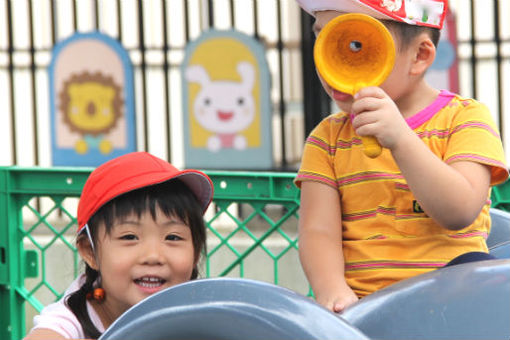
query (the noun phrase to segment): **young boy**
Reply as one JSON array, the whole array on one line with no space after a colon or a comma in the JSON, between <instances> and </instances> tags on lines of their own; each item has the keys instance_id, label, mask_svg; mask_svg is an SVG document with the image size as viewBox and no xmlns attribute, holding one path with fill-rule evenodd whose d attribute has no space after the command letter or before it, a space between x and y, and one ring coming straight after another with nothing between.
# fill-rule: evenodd
<instances>
[{"instance_id":1,"label":"young boy","mask_svg":"<svg viewBox=\"0 0 510 340\"><path fill-rule=\"evenodd\" d=\"M434 89L424 79L425 72L434 61L439 34L447 9L447 0L395 0L297 0L303 9L315 17L314 31L318 34L329 21L343 13L364 13L381 20L393 36L396 48L395 67L381 87L365 87L353 96L335 90L321 78L322 86L342 111L323 120L308 137L296 183L301 189L299 244L301 262L318 302L335 312L339 312L362 297L398 281L442 267L459 255L475 252L483 257L488 251L485 241L490 230L490 186L504 182L508 176L502 145L495 125L486 107L472 99L466 99L447 91ZM383 148L382 155L373 159L364 155L360 136L375 136Z\"/></svg>"}]
</instances>

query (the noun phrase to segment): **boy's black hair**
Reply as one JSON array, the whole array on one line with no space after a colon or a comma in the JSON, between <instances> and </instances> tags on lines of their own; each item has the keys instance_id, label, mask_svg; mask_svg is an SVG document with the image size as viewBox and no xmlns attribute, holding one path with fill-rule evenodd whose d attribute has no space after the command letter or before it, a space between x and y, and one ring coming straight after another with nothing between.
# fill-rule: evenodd
<instances>
[{"instance_id":1,"label":"boy's black hair","mask_svg":"<svg viewBox=\"0 0 510 340\"><path fill-rule=\"evenodd\" d=\"M100 208L89 220L88 224L94 244L97 245L99 225L105 225L107 235L111 232L114 221L135 214L138 218L145 212L150 212L155 220L158 207L168 217L173 216L177 217L190 227L195 259L199 259L201 253L206 253L206 231L202 213L202 209L197 199L188 187L177 178L163 183L131 191L115 198ZM93 291L95 282L99 276L99 272L85 264L85 282L78 290L67 297L66 304L76 316L80 323L87 338L97 339L101 334L91 321L86 305L87 294ZM198 269L194 267L190 280L198 278ZM78 237L77 242L81 242L87 236L83 231Z\"/></svg>"},{"instance_id":2,"label":"boy's black hair","mask_svg":"<svg viewBox=\"0 0 510 340\"><path fill-rule=\"evenodd\" d=\"M412 25L402 22L395 21L389 20L381 20L387 28L394 33L399 41L399 50L401 51L405 50L414 39L423 33L427 33L436 48L439 42L440 36L440 29L423 26Z\"/></svg>"}]
</instances>

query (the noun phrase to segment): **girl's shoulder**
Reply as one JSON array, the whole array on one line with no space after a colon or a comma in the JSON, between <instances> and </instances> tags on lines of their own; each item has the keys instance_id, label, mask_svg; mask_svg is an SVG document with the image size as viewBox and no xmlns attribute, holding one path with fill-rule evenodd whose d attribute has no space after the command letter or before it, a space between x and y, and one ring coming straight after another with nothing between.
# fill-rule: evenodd
<instances>
[{"instance_id":1,"label":"girl's shoulder","mask_svg":"<svg viewBox=\"0 0 510 340\"><path fill-rule=\"evenodd\" d=\"M84 338L83 330L78 320L74 314L65 304L65 297L58 301L43 308L40 314L34 317L34 326L32 331L47 330L53 331L67 338L71 339Z\"/></svg>"}]
</instances>

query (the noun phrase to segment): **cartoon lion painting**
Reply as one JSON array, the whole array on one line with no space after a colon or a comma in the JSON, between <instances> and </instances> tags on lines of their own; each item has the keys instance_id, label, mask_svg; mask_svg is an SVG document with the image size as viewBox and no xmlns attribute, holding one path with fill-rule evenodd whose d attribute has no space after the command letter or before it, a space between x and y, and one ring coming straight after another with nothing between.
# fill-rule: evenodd
<instances>
[{"instance_id":1,"label":"cartoon lion painting","mask_svg":"<svg viewBox=\"0 0 510 340\"><path fill-rule=\"evenodd\" d=\"M122 108L124 104L121 94L121 88L113 81L112 77L103 75L100 71L93 74L88 72L84 72L79 74L72 74L70 78L65 82L62 90L59 94L60 104L59 108L62 114L64 123L73 131L80 134L82 138L77 141L75 145L75 151L80 154L86 154L90 148L98 148L102 154L107 154L111 152L113 148L111 141L105 138L106 134L115 127L120 117L122 117Z\"/></svg>"}]
</instances>

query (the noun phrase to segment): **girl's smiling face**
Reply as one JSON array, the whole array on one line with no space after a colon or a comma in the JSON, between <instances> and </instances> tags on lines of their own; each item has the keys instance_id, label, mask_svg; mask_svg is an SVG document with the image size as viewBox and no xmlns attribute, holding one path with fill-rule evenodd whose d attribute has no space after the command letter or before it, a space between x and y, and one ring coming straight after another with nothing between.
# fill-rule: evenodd
<instances>
[{"instance_id":1,"label":"girl's smiling face","mask_svg":"<svg viewBox=\"0 0 510 340\"><path fill-rule=\"evenodd\" d=\"M140 217L135 214L129 215L125 218L116 220L109 234L102 224L98 231L97 258L89 256L86 260L92 268L98 270L101 274L101 285L105 292L105 300L102 304L112 317L116 318L129 308L149 296L164 289L190 280L192 273L197 261L194 255L193 239L190 227L178 218L166 216L158 207L154 219L149 211L142 213Z\"/></svg>"}]
</instances>

